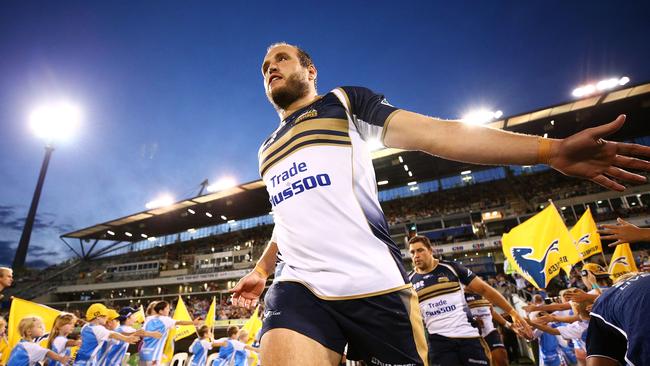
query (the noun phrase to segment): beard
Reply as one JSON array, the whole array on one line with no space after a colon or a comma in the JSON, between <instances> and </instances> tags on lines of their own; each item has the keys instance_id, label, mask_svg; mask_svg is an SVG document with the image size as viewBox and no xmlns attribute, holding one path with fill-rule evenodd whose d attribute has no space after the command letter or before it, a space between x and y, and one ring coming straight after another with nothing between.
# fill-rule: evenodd
<instances>
[{"instance_id":1,"label":"beard","mask_svg":"<svg viewBox=\"0 0 650 366\"><path fill-rule=\"evenodd\" d=\"M296 72L285 79L285 85L281 87L277 87L269 91L267 89L267 97L272 104L274 105L276 109L285 110L293 103L297 100L307 95L309 90L309 83L303 78L301 78L301 74Z\"/></svg>"}]
</instances>

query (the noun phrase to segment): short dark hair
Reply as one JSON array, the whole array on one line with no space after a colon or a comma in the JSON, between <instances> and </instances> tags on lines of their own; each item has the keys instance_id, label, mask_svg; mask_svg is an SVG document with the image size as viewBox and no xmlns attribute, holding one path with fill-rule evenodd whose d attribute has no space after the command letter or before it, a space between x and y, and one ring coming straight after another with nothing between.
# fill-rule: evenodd
<instances>
[{"instance_id":1,"label":"short dark hair","mask_svg":"<svg viewBox=\"0 0 650 366\"><path fill-rule=\"evenodd\" d=\"M153 309L155 313L158 313L167 307L170 306L168 302L164 301L160 301L155 304Z\"/></svg>"},{"instance_id":2,"label":"short dark hair","mask_svg":"<svg viewBox=\"0 0 650 366\"><path fill-rule=\"evenodd\" d=\"M210 327L206 325L204 325L200 327L198 331L198 335L201 337L205 337L204 336L209 333Z\"/></svg>"},{"instance_id":3,"label":"short dark hair","mask_svg":"<svg viewBox=\"0 0 650 366\"><path fill-rule=\"evenodd\" d=\"M424 236L418 236L416 235L410 239L408 243L409 245L417 243L421 243L426 247L429 249L432 249L432 245L429 239L430 238L428 238Z\"/></svg>"},{"instance_id":4,"label":"short dark hair","mask_svg":"<svg viewBox=\"0 0 650 366\"><path fill-rule=\"evenodd\" d=\"M228 337L232 337L234 335L238 333L239 329L237 326L229 326L227 330L227 333Z\"/></svg>"}]
</instances>

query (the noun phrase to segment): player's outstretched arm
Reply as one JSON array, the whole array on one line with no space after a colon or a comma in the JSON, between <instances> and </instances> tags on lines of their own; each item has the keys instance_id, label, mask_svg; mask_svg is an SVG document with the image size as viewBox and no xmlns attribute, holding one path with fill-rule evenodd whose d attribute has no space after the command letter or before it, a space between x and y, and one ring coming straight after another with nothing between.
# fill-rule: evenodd
<instances>
[{"instance_id":1,"label":"player's outstretched arm","mask_svg":"<svg viewBox=\"0 0 650 366\"><path fill-rule=\"evenodd\" d=\"M564 139L549 139L536 136L520 134L482 126L464 124L459 121L446 121L429 117L400 109L392 118L386 128L383 142L385 146L410 150L419 150L448 159L479 164L500 164L523 165L546 164L566 175L586 179L612 190L622 191L625 187L613 179L641 183L646 181L645 177L625 170L632 169L650 171L650 162L630 156L650 157L650 147L634 144L607 141L603 138L617 132L625 123L625 115L621 115L612 122L592 128L586 129Z\"/></svg>"},{"instance_id":2,"label":"player's outstretched arm","mask_svg":"<svg viewBox=\"0 0 650 366\"><path fill-rule=\"evenodd\" d=\"M477 277L471 281L467 287L470 291L478 294L484 297L492 304L502 309L511 315L513 321L514 329L521 333L525 338L532 338L532 331L526 322L501 294L484 281Z\"/></svg>"},{"instance_id":3,"label":"player's outstretched arm","mask_svg":"<svg viewBox=\"0 0 650 366\"><path fill-rule=\"evenodd\" d=\"M608 240L614 240L616 241L608 245L612 247L625 243L632 243L644 241L650 241L650 228L640 228L618 217L616 225L602 225L599 234L601 235L601 239Z\"/></svg>"},{"instance_id":4,"label":"player's outstretched arm","mask_svg":"<svg viewBox=\"0 0 650 366\"><path fill-rule=\"evenodd\" d=\"M269 273L273 272L277 258L278 248L276 242L270 242L253 270L245 276L241 278L235 287L229 291L233 293L232 298L233 304L250 309L256 305L260 296L264 289Z\"/></svg>"}]
</instances>

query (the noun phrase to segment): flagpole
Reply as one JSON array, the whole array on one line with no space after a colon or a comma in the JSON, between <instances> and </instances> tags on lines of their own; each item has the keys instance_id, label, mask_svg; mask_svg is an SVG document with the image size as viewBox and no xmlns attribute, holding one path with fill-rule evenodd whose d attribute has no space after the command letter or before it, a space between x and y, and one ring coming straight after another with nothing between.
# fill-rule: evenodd
<instances>
[{"instance_id":1,"label":"flagpole","mask_svg":"<svg viewBox=\"0 0 650 366\"><path fill-rule=\"evenodd\" d=\"M584 259L582 255L578 249L579 249L574 237L571 234L570 237L577 252L580 257L580 261L581 261L584 267L585 263ZM564 219L557 209L552 199L548 199L548 201L555 209L562 218L564 221ZM575 264L572 264L572 269L574 265Z\"/></svg>"}]
</instances>

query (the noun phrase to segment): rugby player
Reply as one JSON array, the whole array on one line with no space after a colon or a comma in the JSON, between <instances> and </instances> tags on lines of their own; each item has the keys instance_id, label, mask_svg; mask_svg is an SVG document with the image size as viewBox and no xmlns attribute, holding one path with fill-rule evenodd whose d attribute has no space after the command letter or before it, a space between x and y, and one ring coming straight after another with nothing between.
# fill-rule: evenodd
<instances>
[{"instance_id":1,"label":"rugby player","mask_svg":"<svg viewBox=\"0 0 650 366\"><path fill-rule=\"evenodd\" d=\"M482 296L471 292L466 289L465 294L465 299L472 315L479 325L480 334L485 341L490 351L493 366L507 366L509 363L508 356L502 336L498 329L494 327L494 321L506 328L511 329L512 324L506 320L498 313L494 309L491 303Z\"/></svg>"},{"instance_id":2,"label":"rugby player","mask_svg":"<svg viewBox=\"0 0 650 366\"><path fill-rule=\"evenodd\" d=\"M621 276L610 290L604 292L598 299L593 307L586 337L587 366L634 365L646 365L650 358L650 334L647 317L650 310L650 302L648 298L650 291L650 273L630 273Z\"/></svg>"},{"instance_id":3,"label":"rugby player","mask_svg":"<svg viewBox=\"0 0 650 366\"><path fill-rule=\"evenodd\" d=\"M491 354L488 346L476 327L471 324L472 315L464 294L465 287L471 292L481 296L511 315L516 329L532 337L532 331L525 321L500 293L478 277L467 268L457 263L434 258L431 244L428 238L423 236L415 236L409 240L409 251L415 269L408 275L418 295L420 310L426 325L430 347L429 354L431 365L491 365Z\"/></svg>"},{"instance_id":4,"label":"rugby player","mask_svg":"<svg viewBox=\"0 0 650 366\"><path fill-rule=\"evenodd\" d=\"M273 273L278 253L284 264L265 297L266 310L261 342L261 357L264 365L337 365L348 342L348 360L365 359L369 364L426 365L426 344L416 297L402 264L400 250L390 237L387 224L377 198L377 188L368 142L378 138L385 146L410 150L421 150L444 158L480 164L546 164L567 175L588 179L611 189L621 191L625 187L613 179L644 182L645 177L623 170L627 168L650 170L649 162L624 156L629 154L650 156L650 148L632 144L611 142L601 139L621 128L625 120L624 114L611 123L585 130L563 140L541 138L433 118L393 107L382 96L362 87L340 87L320 96L316 91L317 69L309 55L297 46L281 43L268 47L261 69L266 96L277 111L281 123L259 149L260 174L266 185L274 214L275 226L271 241L254 270L242 278L232 291L235 304L252 307L263 291L269 273Z\"/></svg>"}]
</instances>

